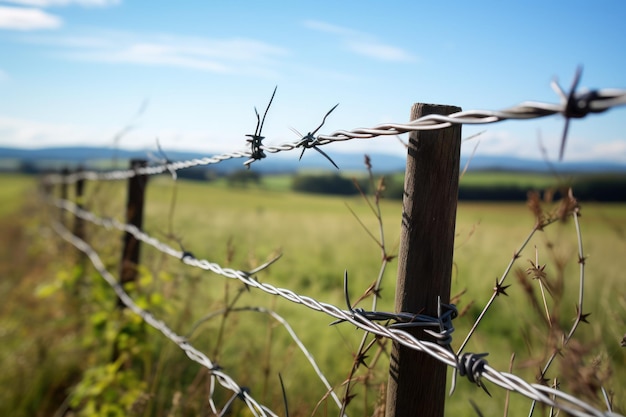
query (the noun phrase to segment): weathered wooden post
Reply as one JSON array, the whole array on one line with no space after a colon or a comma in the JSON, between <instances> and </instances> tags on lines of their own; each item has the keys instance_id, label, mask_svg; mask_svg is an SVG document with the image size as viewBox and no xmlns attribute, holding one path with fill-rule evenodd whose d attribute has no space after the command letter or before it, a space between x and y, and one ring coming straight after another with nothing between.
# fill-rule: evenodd
<instances>
[{"instance_id":1,"label":"weathered wooden post","mask_svg":"<svg viewBox=\"0 0 626 417\"><path fill-rule=\"evenodd\" d=\"M69 168L62 168L61 173L62 181L60 187L60 199L67 200L68 196L68 185L66 181L67 177L69 174ZM59 210L60 216L59 220L61 224L65 226L66 222L65 223L66 217L65 210Z\"/></svg>"},{"instance_id":2,"label":"weathered wooden post","mask_svg":"<svg viewBox=\"0 0 626 417\"><path fill-rule=\"evenodd\" d=\"M145 190L147 185L148 175L136 175L129 179L128 186L126 213L126 223L133 225L140 229L142 228L144 203L145 199ZM126 283L135 281L137 274L137 265L139 264L140 252L140 242L131 234L126 232L124 236L124 240L120 270L120 282L122 285ZM139 159L134 159L130 161L130 169L135 170L147 166L147 161ZM120 299L118 299L118 308L124 306Z\"/></svg>"},{"instance_id":3,"label":"weathered wooden post","mask_svg":"<svg viewBox=\"0 0 626 417\"><path fill-rule=\"evenodd\" d=\"M436 318L438 296L442 303L449 303L459 175L461 132L461 125L454 125L450 128L414 132L410 134L404 187L403 207L395 306L397 312L423 313ZM446 366L427 354L410 349L394 342L392 352L387 396L386 417L402 417L413 415L428 417L442 417L444 413L446 376ZM411 120L430 114L441 114L446 115L462 110L458 107L417 103L412 107ZM421 340L434 340L420 329L409 331Z\"/></svg>"},{"instance_id":4,"label":"weathered wooden post","mask_svg":"<svg viewBox=\"0 0 626 417\"><path fill-rule=\"evenodd\" d=\"M75 203L80 210L84 208L83 196L84 192L84 179L80 178L80 174L83 172L83 168L79 167L76 171L79 177L75 184ZM80 239L84 240L85 236L84 229L85 231L85 223L83 219L79 216L74 216L74 235Z\"/></svg>"}]
</instances>

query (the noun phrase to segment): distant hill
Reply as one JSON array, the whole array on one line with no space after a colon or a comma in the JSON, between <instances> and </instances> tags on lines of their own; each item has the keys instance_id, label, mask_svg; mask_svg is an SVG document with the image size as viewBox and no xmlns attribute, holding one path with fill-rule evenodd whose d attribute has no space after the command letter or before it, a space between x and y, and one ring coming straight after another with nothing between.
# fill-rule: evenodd
<instances>
[{"instance_id":1,"label":"distant hill","mask_svg":"<svg viewBox=\"0 0 626 417\"><path fill-rule=\"evenodd\" d=\"M116 166L124 167L128 160L134 158L143 158L150 159L148 152L141 150L116 149L107 147L55 147L35 149L0 147L0 167L14 166L18 164L27 164L40 169L57 169L62 166L73 168L80 165L87 168L106 169ZM545 161L495 156L475 156L470 163L469 170L548 172L552 169L562 172L591 173L626 173L626 164L610 163L602 161L567 162L554 162L551 168ZM261 173L287 173L305 170L334 170L331 164L321 155L313 150L307 150L302 160L298 160L300 153L296 152L275 154L254 163L251 167ZM400 172L405 170L405 158L399 156L384 154L370 154L374 170L378 172ZM364 155L359 153L332 153L328 154L342 170L364 170ZM225 161L209 167L216 173L223 174L242 169L244 160L240 158ZM167 151L167 157L174 161L213 156L210 154L195 152ZM461 165L465 165L466 161L462 158Z\"/></svg>"}]
</instances>

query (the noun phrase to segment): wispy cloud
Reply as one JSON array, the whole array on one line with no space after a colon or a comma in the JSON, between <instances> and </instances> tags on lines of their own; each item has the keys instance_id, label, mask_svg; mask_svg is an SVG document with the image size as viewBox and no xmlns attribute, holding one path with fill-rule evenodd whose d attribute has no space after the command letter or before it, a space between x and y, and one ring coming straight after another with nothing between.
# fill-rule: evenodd
<instances>
[{"instance_id":1,"label":"wispy cloud","mask_svg":"<svg viewBox=\"0 0 626 417\"><path fill-rule=\"evenodd\" d=\"M18 30L27 31L45 29L55 29L61 27L63 23L62 19L57 16L46 12L40 9L16 7L0 6L0 29Z\"/></svg>"},{"instance_id":2,"label":"wispy cloud","mask_svg":"<svg viewBox=\"0 0 626 417\"><path fill-rule=\"evenodd\" d=\"M373 58L386 61L413 61L415 58L409 53L401 48L377 42L357 41L349 41L345 43L350 49L359 54Z\"/></svg>"},{"instance_id":3,"label":"wispy cloud","mask_svg":"<svg viewBox=\"0 0 626 417\"><path fill-rule=\"evenodd\" d=\"M24 39L29 42L54 46L58 55L75 60L186 68L219 73L242 74L270 77L276 76L277 60L289 53L286 49L257 40L244 38L229 38L225 39L127 33L119 32L107 32L89 36L64 36L52 37L31 36Z\"/></svg>"},{"instance_id":4,"label":"wispy cloud","mask_svg":"<svg viewBox=\"0 0 626 417\"><path fill-rule=\"evenodd\" d=\"M406 62L417 60L415 56L405 49L382 42L377 37L370 34L325 22L313 20L308 20L302 23L306 28L328 34L338 36L341 40L341 44L348 50L359 55L383 61Z\"/></svg>"},{"instance_id":5,"label":"wispy cloud","mask_svg":"<svg viewBox=\"0 0 626 417\"><path fill-rule=\"evenodd\" d=\"M38 120L10 117L0 115L0 146L18 147L30 149L59 146L114 146L114 136L120 131L120 126L111 126L107 128L97 128L71 123L43 122ZM156 144L154 140L155 134L146 135L145 131L131 130L122 138L121 145L127 147L139 149L144 148L154 148Z\"/></svg>"},{"instance_id":6,"label":"wispy cloud","mask_svg":"<svg viewBox=\"0 0 626 417\"><path fill-rule=\"evenodd\" d=\"M565 151L565 159L570 160L580 160L599 159L616 162L626 163L626 140L615 140L598 143L591 142L580 138L575 137L573 138L568 138L568 145Z\"/></svg>"},{"instance_id":7,"label":"wispy cloud","mask_svg":"<svg viewBox=\"0 0 626 417\"><path fill-rule=\"evenodd\" d=\"M106 7L116 5L121 3L121 0L5 0L5 2L20 5L38 7L42 8L49 7L62 6L77 5L87 7Z\"/></svg>"},{"instance_id":8,"label":"wispy cloud","mask_svg":"<svg viewBox=\"0 0 626 417\"><path fill-rule=\"evenodd\" d=\"M17 147L28 149L63 146L112 146L117 143L113 139L120 130L120 126L111 126L107 128L97 128L71 123L52 123L29 119L9 117L0 115L0 146ZM192 128L176 129L161 127L157 129L145 127L130 131L123 136L117 145L123 148L156 151L157 145L155 138L159 138L159 142L165 151L172 150L190 150L205 151L209 153L233 151L233 145L238 138L243 147L244 140L237 137L230 137L200 129Z\"/></svg>"},{"instance_id":9,"label":"wispy cloud","mask_svg":"<svg viewBox=\"0 0 626 417\"><path fill-rule=\"evenodd\" d=\"M97 132L92 132L85 128L81 128L71 125L47 123L30 120L0 116L0 145L5 146L14 146L28 148L34 148L50 146L54 146L58 144L58 139L62 138L69 144L73 144L88 143L97 137Z\"/></svg>"},{"instance_id":10,"label":"wispy cloud","mask_svg":"<svg viewBox=\"0 0 626 417\"><path fill-rule=\"evenodd\" d=\"M561 137L559 132L545 137L541 140L530 139L525 135L520 135L507 130L489 129L479 137L480 144L476 155L503 156L512 156L531 159L542 159L546 156L553 161L557 161ZM598 143L594 143L585 138L569 135L565 152L565 161L573 161L596 160L621 163L626 163L626 140L616 140ZM468 155L473 151L474 143L462 146L462 154ZM542 152L542 147L545 151L546 155Z\"/></svg>"},{"instance_id":11,"label":"wispy cloud","mask_svg":"<svg viewBox=\"0 0 626 417\"><path fill-rule=\"evenodd\" d=\"M0 67L0 82L4 81L9 79L9 75L3 70Z\"/></svg>"}]
</instances>

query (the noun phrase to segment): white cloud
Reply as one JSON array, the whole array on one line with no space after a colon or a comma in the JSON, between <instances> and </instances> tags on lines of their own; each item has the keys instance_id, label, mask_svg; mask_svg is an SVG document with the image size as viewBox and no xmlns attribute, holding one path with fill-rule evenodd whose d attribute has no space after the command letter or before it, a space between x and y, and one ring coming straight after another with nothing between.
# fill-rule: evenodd
<instances>
[{"instance_id":1,"label":"white cloud","mask_svg":"<svg viewBox=\"0 0 626 417\"><path fill-rule=\"evenodd\" d=\"M470 155L476 145L476 141L480 141L475 155L504 156L509 156L532 159L543 159L545 153L552 162L558 160L561 143L560 131L553 135L546 135L542 138L525 136L508 130L488 130L472 141L462 144L462 154L466 156ZM587 160L626 163L626 140L617 140L598 142L592 142L588 138L569 136L565 144L564 161L583 161Z\"/></svg>"},{"instance_id":2,"label":"white cloud","mask_svg":"<svg viewBox=\"0 0 626 417\"><path fill-rule=\"evenodd\" d=\"M361 55L385 61L412 61L416 59L408 52L400 48L378 42L358 41L348 41L346 44L349 49Z\"/></svg>"},{"instance_id":3,"label":"white cloud","mask_svg":"<svg viewBox=\"0 0 626 417\"><path fill-rule=\"evenodd\" d=\"M22 30L26 31L30 30L49 29L55 29L61 27L63 23L62 19L56 16L39 9L31 8L24 8L0 6L0 29Z\"/></svg>"},{"instance_id":4,"label":"white cloud","mask_svg":"<svg viewBox=\"0 0 626 417\"><path fill-rule=\"evenodd\" d=\"M626 158L626 141L619 141L615 140L610 142L605 143L601 143L594 146L592 146L592 153L596 153L606 155L611 155L613 154L622 155L625 160Z\"/></svg>"},{"instance_id":5,"label":"white cloud","mask_svg":"<svg viewBox=\"0 0 626 417\"><path fill-rule=\"evenodd\" d=\"M378 60L385 61L413 61L417 58L409 52L401 48L381 42L376 37L366 33L320 21L311 20L303 21L303 25L307 28L320 32L340 36L343 46L347 49L357 54Z\"/></svg>"},{"instance_id":6,"label":"white cloud","mask_svg":"<svg viewBox=\"0 0 626 417\"><path fill-rule=\"evenodd\" d=\"M36 148L57 145L59 138L63 138L64 143L73 144L85 144L93 141L96 137L95 132L91 132L87 129L71 125L47 123L36 121L0 116L0 145L5 146L11 146L27 148Z\"/></svg>"},{"instance_id":7,"label":"white cloud","mask_svg":"<svg viewBox=\"0 0 626 417\"><path fill-rule=\"evenodd\" d=\"M479 136L469 142L464 142L462 146L462 153L470 155L476 145L476 141L480 141L476 153L487 155L514 155L522 157L541 158L540 149L533 143L530 147L528 141L514 135L510 131L502 130L493 130L489 129Z\"/></svg>"},{"instance_id":8,"label":"white cloud","mask_svg":"<svg viewBox=\"0 0 626 417\"><path fill-rule=\"evenodd\" d=\"M118 32L107 32L86 37L80 36L71 37L65 36L54 37L31 36L25 39L29 42L57 47L56 53L68 58L85 61L125 63L159 66L180 67L219 73L243 74L276 78L277 60L288 53L285 49L258 40L239 38L218 39L164 35L134 34Z\"/></svg>"},{"instance_id":9,"label":"white cloud","mask_svg":"<svg viewBox=\"0 0 626 417\"><path fill-rule=\"evenodd\" d=\"M122 49L114 50L90 52L79 53L74 56L84 59L108 62L121 62L151 65L159 65L190 68L215 72L227 72L228 67L210 59L200 57L195 54L190 54L173 46L155 43L138 43L129 45Z\"/></svg>"},{"instance_id":10,"label":"white cloud","mask_svg":"<svg viewBox=\"0 0 626 417\"><path fill-rule=\"evenodd\" d=\"M3 70L0 67L0 82L4 81L9 79L9 75Z\"/></svg>"},{"instance_id":11,"label":"white cloud","mask_svg":"<svg viewBox=\"0 0 626 417\"><path fill-rule=\"evenodd\" d=\"M601 142L589 141L591 140L576 137L572 138L571 137L567 140L564 159L573 161L576 160L604 160L608 161L626 163L626 140L614 140Z\"/></svg>"},{"instance_id":12,"label":"white cloud","mask_svg":"<svg viewBox=\"0 0 626 417\"><path fill-rule=\"evenodd\" d=\"M65 6L74 5L74 4L87 7L105 7L115 5L121 3L121 0L9 0L6 2L26 6L42 7Z\"/></svg>"},{"instance_id":13,"label":"white cloud","mask_svg":"<svg viewBox=\"0 0 626 417\"><path fill-rule=\"evenodd\" d=\"M54 123L18 118L14 118L0 115L0 146L15 147L27 149L34 149L46 147L71 146L114 146L114 136L120 132L120 126L112 126L103 128L90 127L69 123ZM208 132L201 129L182 129L141 127L126 132L118 143L120 147L130 149L143 149L153 151L157 150L156 137L166 153L170 150L195 150L210 153L234 151L233 144L241 143L241 149L245 148L244 138Z\"/></svg>"},{"instance_id":14,"label":"white cloud","mask_svg":"<svg viewBox=\"0 0 626 417\"><path fill-rule=\"evenodd\" d=\"M107 128L96 128L68 123L54 123L0 116L0 146L18 147L28 149L35 149L45 147L68 146L114 146L114 137L120 130L119 126ZM156 136L148 136L138 130L130 130L120 141L121 146L132 144L132 148L157 148L154 139L146 139L146 137L154 138Z\"/></svg>"}]
</instances>

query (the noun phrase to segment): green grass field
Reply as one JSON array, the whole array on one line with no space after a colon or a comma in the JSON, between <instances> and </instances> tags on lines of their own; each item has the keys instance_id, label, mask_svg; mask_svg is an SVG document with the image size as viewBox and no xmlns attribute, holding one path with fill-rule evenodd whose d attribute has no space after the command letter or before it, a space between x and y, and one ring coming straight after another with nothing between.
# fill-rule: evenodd
<instances>
[{"instance_id":1,"label":"green grass field","mask_svg":"<svg viewBox=\"0 0 626 417\"><path fill-rule=\"evenodd\" d=\"M32 190L35 185L35 181L33 177L18 175L0 174L0 178L2 178L2 185L0 188L0 216L4 216L17 210L23 204L24 194L27 190Z\"/></svg>"},{"instance_id":2,"label":"green grass field","mask_svg":"<svg viewBox=\"0 0 626 417\"><path fill-rule=\"evenodd\" d=\"M174 183L166 176L149 180L144 230L178 248L179 242L197 257L247 271L281 252L283 258L257 276L261 281L343 307L343 271L349 272L351 297L354 301L376 279L381 263L381 251L348 208L377 236L377 220L361 197L330 197L284 192L288 177L274 178L258 188L230 189L223 184ZM92 272L80 292L86 305L72 299L75 285L68 277L77 262L75 250L59 242L47 225L57 212L46 208L34 197L35 183L31 178L2 175L0 191L3 235L17 240L6 244L0 271L8 278L1 285L4 300L0 322L0 365L4 370L0 408L3 415L37 415L37 409L57 410L82 373L108 357L85 340L95 334L91 324L111 295ZM581 230L586 261L584 313L592 312L588 324L582 323L571 343L571 353L556 361L546 377L559 379L561 388L589 400L582 377L595 378L608 366L613 376L602 384L614 391L615 405L623 411L626 392L626 351L619 343L626 329L626 237L626 206L582 203ZM547 344L549 329L532 307L515 270L525 271L535 259L535 246L549 280L563 282L564 289L553 325L569 329L575 317L579 277L576 230L571 219L536 234L507 278L509 297L499 297L467 347L468 352L489 352L489 364L506 372L512 352L516 354L513 372L532 382L550 352ZM291 415L309 415L326 391L285 330L263 314L248 312L232 313L227 318L222 329L220 316L202 324L189 340L223 367L237 382L250 388L254 397L281 414L283 409L278 374L284 379ZM502 275L513 254L531 230L535 220L524 204L461 204L458 209L452 294L465 291L457 306L467 313L456 320L453 347L458 347L493 290L495 280ZM141 252L144 281L139 294L161 294L163 299L155 309L155 314L182 335L187 333L198 320L232 302L242 285L215 274L194 270L145 246ZM146 404L138 415L166 415L176 409L177 415L194 415L206 402L206 376L179 349L155 332L147 331L149 353L142 352L141 379L145 381ZM328 327L333 318L256 290L242 291L234 306L264 306L286 317L333 385L339 386L346 378L362 333L346 324ZM475 416L468 402L471 397L485 415L501 415L506 393L487 383L492 400L481 389L462 378L454 395L447 400L447 415ZM382 382L386 382L388 358L384 352L376 366L358 371L363 380L355 384L357 396L347 411L353 415L370 415ZM87 184L86 206L98 214L122 219L125 195L123 183ZM90 226L87 240L97 249L114 275L119 271L120 233ZM397 254L402 204L397 201L381 201L387 251ZM393 310L395 260L386 270L378 310ZM531 402L514 393L510 415L527 413ZM322 404L316 415L338 415L335 406L330 402ZM58 290L46 298L37 296L52 286ZM11 384L17 378L27 378L31 384ZM175 409L176 396L186 404ZM558 302L547 298L549 308ZM539 297L537 281L531 281ZM368 309L370 299L360 305ZM14 252L21 249L19 262Z\"/></svg>"}]
</instances>

